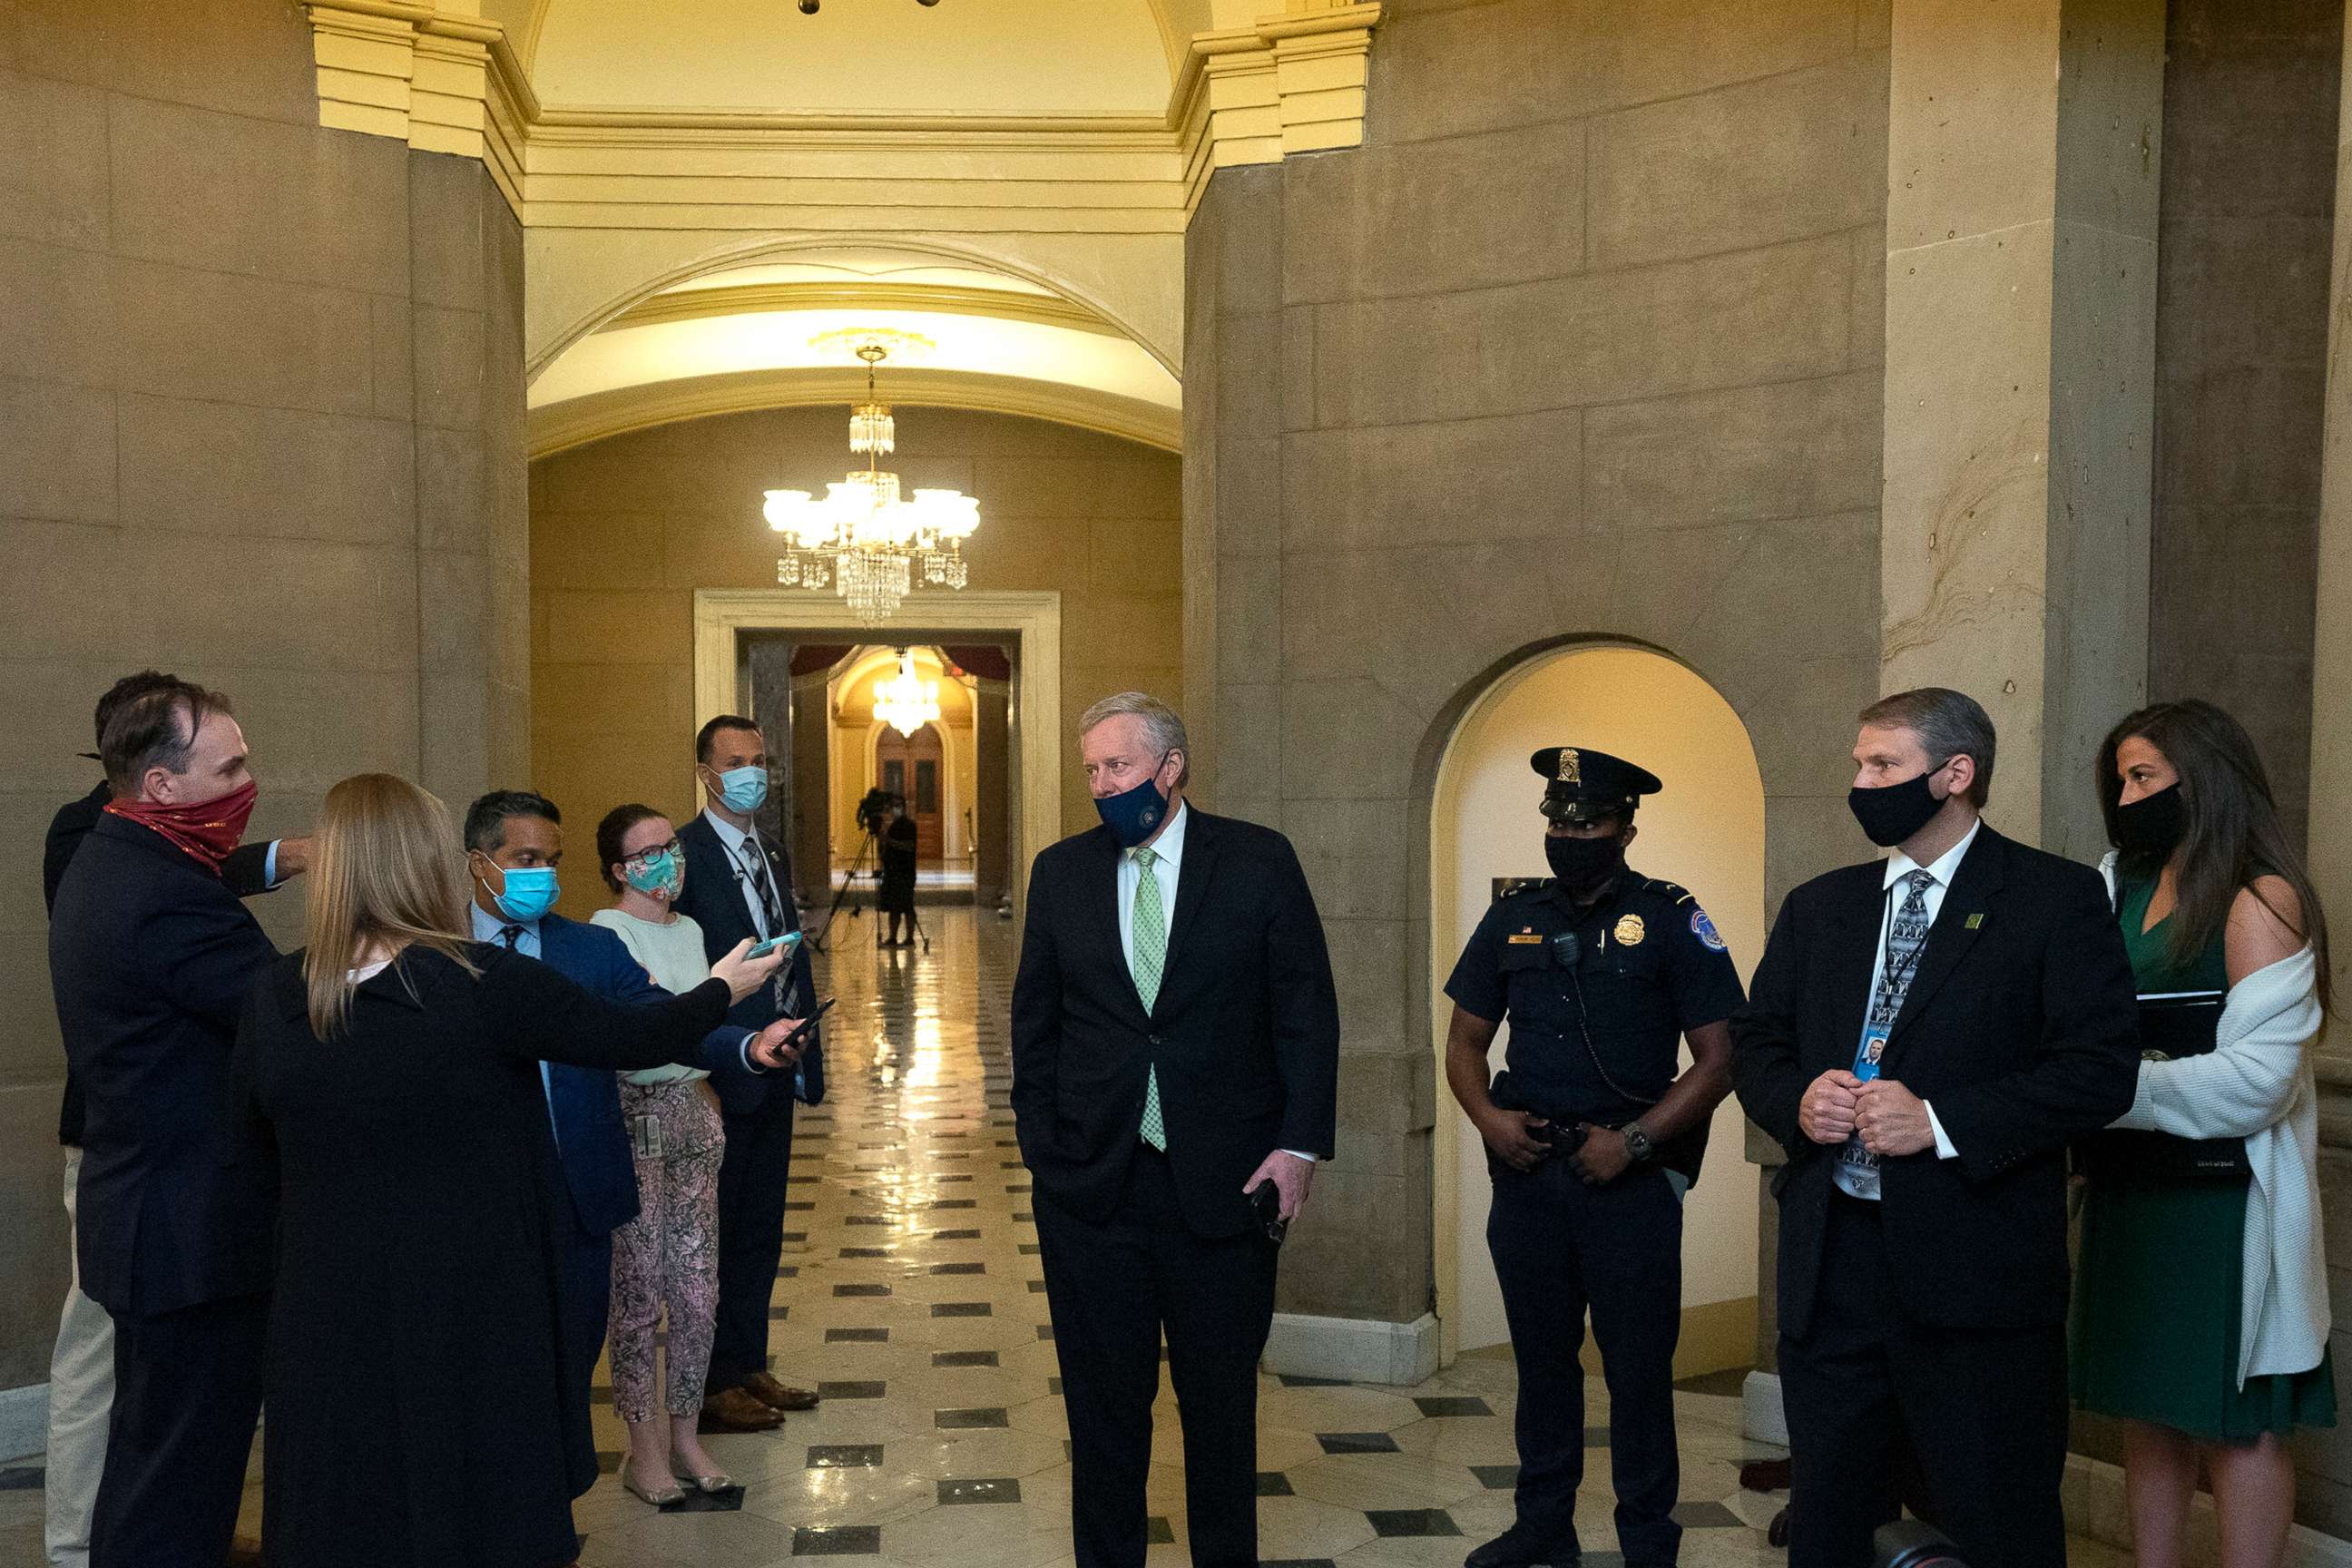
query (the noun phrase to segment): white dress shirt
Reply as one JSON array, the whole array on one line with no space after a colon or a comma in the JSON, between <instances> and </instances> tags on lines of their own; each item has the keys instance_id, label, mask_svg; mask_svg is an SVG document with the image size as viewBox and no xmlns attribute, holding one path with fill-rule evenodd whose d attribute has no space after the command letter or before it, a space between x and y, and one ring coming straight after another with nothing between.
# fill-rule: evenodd
<instances>
[{"instance_id":1,"label":"white dress shirt","mask_svg":"<svg viewBox=\"0 0 2352 1568\"><path fill-rule=\"evenodd\" d=\"M513 921L484 910L478 901L469 901L468 907L475 941L488 945L506 946L500 933L509 926L520 928L511 950L534 960L541 960L542 950L539 922ZM538 1064L542 1082L542 1091L550 1104L551 1126L554 1125L551 1099L551 1082L548 1062L542 1060Z\"/></svg>"},{"instance_id":2,"label":"white dress shirt","mask_svg":"<svg viewBox=\"0 0 2352 1568\"><path fill-rule=\"evenodd\" d=\"M1891 900L1898 885L1913 872L1924 869L1932 879L1923 894L1927 921L1931 932L1947 894L1960 864L1983 826L1980 818L1956 845L1925 868L1898 848L1886 860L1883 882L1885 899ZM1832 1173L1839 1187L1853 1196L1874 1200L1879 1196L1875 1169L1870 1170L1866 1179L1856 1181L1857 1173L1842 1160ZM1891 921L1883 906L1865 1009L1875 998L1876 989L1885 970ZM1957 1158L1958 1152L1927 1101L1924 1101L1939 1159Z\"/></svg>"},{"instance_id":3,"label":"white dress shirt","mask_svg":"<svg viewBox=\"0 0 2352 1568\"><path fill-rule=\"evenodd\" d=\"M707 808L702 815L712 826L735 869L740 896L744 900L755 931L762 940L779 933L770 931L765 906L760 889L764 885L772 885L772 873L755 833L745 833ZM780 887L773 889L780 907L789 895Z\"/></svg>"},{"instance_id":4,"label":"white dress shirt","mask_svg":"<svg viewBox=\"0 0 2352 1568\"><path fill-rule=\"evenodd\" d=\"M1160 887L1165 935L1171 935L1190 807L1180 801L1173 816L1149 847L1155 858L1151 871ZM1137 850L1121 850L1117 862L1118 910L1122 953L1131 974L1134 967L1133 918L1143 868ZM1284 1152L1313 1164L1317 1156L1287 1149Z\"/></svg>"}]
</instances>

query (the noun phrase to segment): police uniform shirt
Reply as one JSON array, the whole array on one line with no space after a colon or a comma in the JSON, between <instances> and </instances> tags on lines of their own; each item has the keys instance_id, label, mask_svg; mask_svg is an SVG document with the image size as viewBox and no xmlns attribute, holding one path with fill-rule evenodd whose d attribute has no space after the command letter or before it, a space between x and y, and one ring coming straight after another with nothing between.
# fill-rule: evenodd
<instances>
[{"instance_id":1,"label":"police uniform shirt","mask_svg":"<svg viewBox=\"0 0 2352 1568\"><path fill-rule=\"evenodd\" d=\"M1726 945L1691 893L1671 883L1648 880L1627 869L1590 909L1580 909L1549 879L1523 884L1496 900L1467 944L1444 989L1464 1010L1485 1020L1510 1023L1506 1063L1517 1108L1613 1124L1635 1118L1662 1096L1678 1073L1680 1037L1692 1028L1727 1019L1744 1004L1744 993ZM1556 937L1575 932L1580 951L1573 973L1562 963Z\"/></svg>"}]
</instances>

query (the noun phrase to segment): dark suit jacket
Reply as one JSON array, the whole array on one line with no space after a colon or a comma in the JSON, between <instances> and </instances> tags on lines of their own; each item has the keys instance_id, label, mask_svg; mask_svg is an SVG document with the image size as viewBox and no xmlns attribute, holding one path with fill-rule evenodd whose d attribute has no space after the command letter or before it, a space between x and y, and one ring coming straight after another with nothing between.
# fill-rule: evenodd
<instances>
[{"instance_id":1,"label":"dark suit jacket","mask_svg":"<svg viewBox=\"0 0 2352 1568\"><path fill-rule=\"evenodd\" d=\"M43 869L45 909L53 910L65 871L90 829L96 825L111 795L110 787L102 780L89 794L58 808L45 839ZM262 842L245 845L230 855L221 868L221 881L240 899L270 890L266 877L270 844ZM68 1067L60 1113L59 1142L68 1146L80 1145L85 1105L79 1083Z\"/></svg>"},{"instance_id":2,"label":"dark suit jacket","mask_svg":"<svg viewBox=\"0 0 2352 1568\"><path fill-rule=\"evenodd\" d=\"M579 1224L590 1236L605 1236L638 1215L639 1192L614 1070L548 1062L547 1085L560 1161ZM551 913L540 921L541 961L601 1000L634 1006L669 1003L672 994L654 983L614 931ZM741 1060L742 1028L724 1025L705 1038L697 1065L710 1069L715 1083L754 1077Z\"/></svg>"},{"instance_id":3,"label":"dark suit jacket","mask_svg":"<svg viewBox=\"0 0 2352 1568\"><path fill-rule=\"evenodd\" d=\"M696 921L704 936L707 955L714 962L743 941L759 937L739 880L740 863L729 854L706 814L698 814L677 830L686 858L685 885L673 908ZM781 1002L772 984L735 1005L729 1021L755 1031L782 1016L804 1016L816 1002L810 956L805 942L795 952L787 972ZM730 1115L751 1114L767 1106L772 1089L782 1090L782 1099L794 1098L791 1085L775 1084L776 1074L718 1083L723 1110ZM781 905L787 931L799 929L788 854L763 837L760 839ZM824 1097L823 1026L811 1037L795 1077L798 1099L814 1106Z\"/></svg>"},{"instance_id":4,"label":"dark suit jacket","mask_svg":"<svg viewBox=\"0 0 2352 1568\"><path fill-rule=\"evenodd\" d=\"M49 931L52 984L69 1065L88 1097L78 1203L79 1257L82 1289L112 1313L153 1314L268 1289L275 1193L267 1169L248 1155L233 1106L231 1049L246 994L277 953L257 922L222 880L154 832L116 816L101 816L81 844L58 890Z\"/></svg>"},{"instance_id":5,"label":"dark suit jacket","mask_svg":"<svg viewBox=\"0 0 2352 1568\"><path fill-rule=\"evenodd\" d=\"M1328 1158L1334 1151L1339 1021L1326 944L1311 893L1291 844L1275 830L1190 809L1161 987L1147 1015L1122 954L1117 894L1118 844L1102 826L1046 847L1034 860L1013 1002L1013 1105L1020 1150L1040 1190L1087 1219L1105 1218L1118 1202L1139 1137L1148 1068L1156 1065L1171 1163L1188 1225L1202 1237L1235 1236L1253 1223L1241 1186L1270 1152L1282 1147Z\"/></svg>"},{"instance_id":6,"label":"dark suit jacket","mask_svg":"<svg viewBox=\"0 0 2352 1568\"><path fill-rule=\"evenodd\" d=\"M2093 869L2010 841L1985 826L1958 865L1883 1057L1881 1072L1929 1101L1958 1155L1944 1161L1932 1150L1882 1163L1882 1216L1897 1301L1915 1321L1951 1328L2010 1329L2063 1321L2067 1300L2064 1147L2072 1137L2105 1125L2131 1106L2137 1070L2136 985L2102 879ZM1808 1331L1817 1292L1838 1288L1819 1268L1836 1148L1812 1143L1798 1127L1803 1092L1824 1070L1852 1068L1875 980L1872 971L1886 906L1884 862L1874 861L1821 876L1789 894L1753 979L1748 1005L1733 1020L1735 1084L1742 1106L1790 1154L1773 1186L1780 1206L1779 1312L1782 1332L1800 1339Z\"/></svg>"}]
</instances>

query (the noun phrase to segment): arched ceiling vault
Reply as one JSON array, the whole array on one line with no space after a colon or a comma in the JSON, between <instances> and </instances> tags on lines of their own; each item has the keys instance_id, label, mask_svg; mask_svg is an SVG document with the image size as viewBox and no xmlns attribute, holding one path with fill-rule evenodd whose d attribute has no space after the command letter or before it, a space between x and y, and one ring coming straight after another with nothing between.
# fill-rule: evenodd
<instances>
[{"instance_id":1,"label":"arched ceiling vault","mask_svg":"<svg viewBox=\"0 0 2352 1568\"><path fill-rule=\"evenodd\" d=\"M831 0L816 16L803 16L787 0L669 0L650 8L638 0L483 0L482 14L502 24L541 103L551 110L869 113L1041 115L1161 112L1194 34L1210 26L1211 0L950 0L922 7L908 0Z\"/></svg>"},{"instance_id":2,"label":"arched ceiling vault","mask_svg":"<svg viewBox=\"0 0 2352 1568\"><path fill-rule=\"evenodd\" d=\"M881 368L879 395L887 403L978 409L1048 418L1175 450L1181 443L1181 384L1164 363L1092 310L1034 282L999 270L882 247L843 247L686 278L642 300L561 353L530 386L530 447L534 457L650 425L758 407L850 403L864 395L864 372L837 335L877 328L913 339Z\"/></svg>"}]
</instances>

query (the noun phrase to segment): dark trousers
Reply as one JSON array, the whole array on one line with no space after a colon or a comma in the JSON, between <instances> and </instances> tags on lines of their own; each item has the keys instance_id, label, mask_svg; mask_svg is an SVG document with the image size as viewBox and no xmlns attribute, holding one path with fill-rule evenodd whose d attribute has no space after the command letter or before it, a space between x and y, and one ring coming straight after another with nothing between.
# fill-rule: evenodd
<instances>
[{"instance_id":1,"label":"dark trousers","mask_svg":"<svg viewBox=\"0 0 2352 1568\"><path fill-rule=\"evenodd\" d=\"M594 1440L589 1415L594 1368L604 1348L609 1317L613 1247L610 1235L592 1236L572 1217L561 1229L558 1296L561 1314L561 1372L565 1380L568 1429L565 1435L572 1475L588 1477L577 1497L591 1488L597 1473Z\"/></svg>"},{"instance_id":2,"label":"dark trousers","mask_svg":"<svg viewBox=\"0 0 2352 1568\"><path fill-rule=\"evenodd\" d=\"M1258 1363L1271 1326L1277 1248L1257 1230L1217 1240L1196 1236L1185 1226L1167 1157L1139 1146L1118 1207L1101 1224L1077 1218L1040 1191L1034 1208L1071 1439L1072 1529L1077 1568L1140 1568L1146 1557L1146 1490L1163 1330L1182 1429L1191 1560L1201 1568L1256 1568L1255 1415Z\"/></svg>"},{"instance_id":3,"label":"dark trousers","mask_svg":"<svg viewBox=\"0 0 2352 1568\"><path fill-rule=\"evenodd\" d=\"M92 1517L90 1561L98 1568L219 1568L235 1533L247 1464L262 1402L268 1297L257 1294L200 1304L162 1315L115 1315L115 1391L104 1467Z\"/></svg>"},{"instance_id":4,"label":"dark trousers","mask_svg":"<svg viewBox=\"0 0 2352 1568\"><path fill-rule=\"evenodd\" d=\"M1978 1331L1924 1325L1906 1317L1894 1300L1878 1205L1832 1194L1812 1321L1803 1340L1780 1339L1780 1363L1792 1458L1790 1568L1866 1568L1873 1560L1872 1533L1898 1512L1891 1459L1906 1441L1917 1458L1935 1524L1951 1537L1964 1561L2009 1568L2063 1568L2064 1531L2060 1496L2066 1441L2065 1352L2062 1326Z\"/></svg>"},{"instance_id":5,"label":"dark trousers","mask_svg":"<svg viewBox=\"0 0 2352 1568\"><path fill-rule=\"evenodd\" d=\"M707 1389L708 1396L741 1385L746 1378L767 1370L770 1304L780 1259L789 1179L794 1103L789 1093L777 1087L759 1110L723 1118L726 1143L718 1182L718 1300Z\"/></svg>"},{"instance_id":6,"label":"dark trousers","mask_svg":"<svg viewBox=\"0 0 2352 1568\"><path fill-rule=\"evenodd\" d=\"M1554 1156L1526 1174L1489 1160L1495 1184L1486 1236L1502 1292L1518 1375L1516 1437L1521 1461L1515 1500L1519 1522L1549 1540L1564 1562L1578 1552L1573 1510L1585 1463L1585 1380L1580 1358L1588 1309L1611 1399L1611 1453L1619 1548L1630 1568L1675 1563L1682 1528L1671 1519L1680 1486L1673 1399L1673 1363L1679 1330L1683 1208L1663 1170L1634 1170L1602 1188L1585 1186L1563 1157Z\"/></svg>"}]
</instances>

